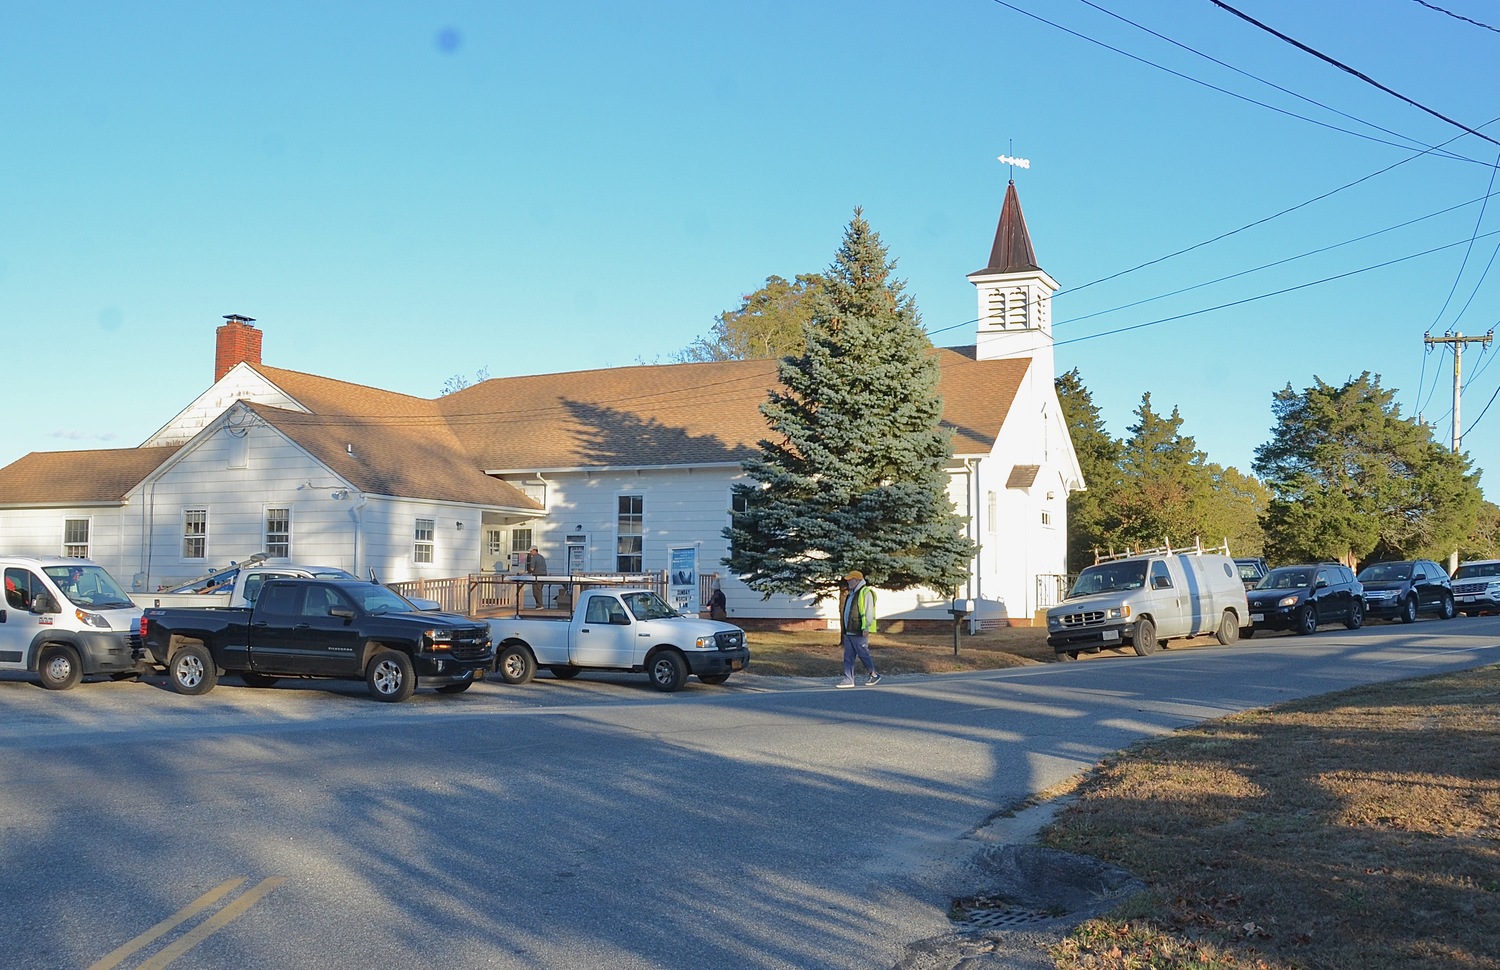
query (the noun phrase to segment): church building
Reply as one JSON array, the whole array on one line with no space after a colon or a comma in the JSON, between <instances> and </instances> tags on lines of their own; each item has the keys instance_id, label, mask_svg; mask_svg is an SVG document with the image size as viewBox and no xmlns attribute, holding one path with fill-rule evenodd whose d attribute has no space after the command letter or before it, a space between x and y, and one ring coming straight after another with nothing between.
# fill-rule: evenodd
<instances>
[{"instance_id":1,"label":"church building","mask_svg":"<svg viewBox=\"0 0 1500 970\"><path fill-rule=\"evenodd\" d=\"M430 400L362 385L355 374L321 377L264 363L262 345L277 335L233 314L217 329L213 381L136 448L32 453L0 470L0 550L8 554L85 556L103 565L130 590L159 590L262 551L274 562L325 565L396 581L515 569L532 545L544 552L551 573L718 572L733 620L773 622L829 619L834 604L778 595L765 600L724 570L733 484L746 479L741 465L768 431L758 408L778 383L776 359L636 366L493 379ZM967 277L977 291L978 321L973 345L937 349L944 424L953 432L949 492L978 550L961 597L976 601L972 623L1027 623L1057 599L1066 569L1066 495L1085 486L1055 391L1050 303L1058 284L1038 266L1013 182L1007 187L988 263ZM951 590L882 591L881 619L948 620Z\"/></svg>"}]
</instances>

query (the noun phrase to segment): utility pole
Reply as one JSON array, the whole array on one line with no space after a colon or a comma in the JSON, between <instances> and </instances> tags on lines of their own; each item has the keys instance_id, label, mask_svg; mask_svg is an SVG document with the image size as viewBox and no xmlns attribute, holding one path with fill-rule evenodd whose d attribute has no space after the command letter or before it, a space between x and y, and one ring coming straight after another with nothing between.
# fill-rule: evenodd
<instances>
[{"instance_id":1,"label":"utility pole","mask_svg":"<svg viewBox=\"0 0 1500 970\"><path fill-rule=\"evenodd\" d=\"M1456 454L1460 452L1462 436L1461 415L1461 364L1464 347L1470 343L1478 343L1486 347L1492 342L1494 332L1492 328L1484 336L1468 337L1460 333L1446 332L1440 337L1434 337L1429 334L1424 334L1424 344L1429 347L1438 344L1452 344L1454 351L1454 369L1452 419L1452 451ZM1458 554L1456 550L1450 554L1448 561L1448 571L1450 575L1458 568Z\"/></svg>"}]
</instances>

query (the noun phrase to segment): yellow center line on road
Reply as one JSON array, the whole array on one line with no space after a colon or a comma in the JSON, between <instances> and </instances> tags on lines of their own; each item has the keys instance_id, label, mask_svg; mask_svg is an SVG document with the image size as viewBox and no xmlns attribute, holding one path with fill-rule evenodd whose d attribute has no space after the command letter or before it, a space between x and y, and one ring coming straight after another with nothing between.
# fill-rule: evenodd
<instances>
[{"instance_id":1,"label":"yellow center line on road","mask_svg":"<svg viewBox=\"0 0 1500 970\"><path fill-rule=\"evenodd\" d=\"M268 877L152 958L141 964L138 970L160 970L243 914L258 901L285 881L284 877Z\"/></svg>"},{"instance_id":2,"label":"yellow center line on road","mask_svg":"<svg viewBox=\"0 0 1500 970\"><path fill-rule=\"evenodd\" d=\"M136 937L112 951L90 966L87 970L110 970L135 952L200 912L246 882L245 878L227 879L167 919L151 927Z\"/></svg>"}]
</instances>

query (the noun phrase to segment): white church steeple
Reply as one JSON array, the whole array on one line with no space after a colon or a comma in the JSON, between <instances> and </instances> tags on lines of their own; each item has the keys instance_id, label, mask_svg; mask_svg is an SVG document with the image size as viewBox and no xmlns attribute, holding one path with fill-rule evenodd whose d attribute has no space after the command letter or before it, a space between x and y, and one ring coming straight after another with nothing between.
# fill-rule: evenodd
<instances>
[{"instance_id":1,"label":"white church steeple","mask_svg":"<svg viewBox=\"0 0 1500 970\"><path fill-rule=\"evenodd\" d=\"M977 289L978 305L976 358L980 360L1027 357L1033 360L1032 373L1044 375L1048 381L1055 376L1051 322L1051 297L1060 285L1037 265L1013 180L1007 187L994 242L987 266L967 275Z\"/></svg>"}]
</instances>

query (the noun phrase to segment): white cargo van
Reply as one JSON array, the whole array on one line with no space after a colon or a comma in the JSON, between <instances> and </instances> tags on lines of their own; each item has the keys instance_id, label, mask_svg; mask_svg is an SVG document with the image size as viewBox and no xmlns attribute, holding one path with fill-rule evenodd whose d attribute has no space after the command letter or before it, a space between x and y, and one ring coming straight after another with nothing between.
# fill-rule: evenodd
<instances>
[{"instance_id":1,"label":"white cargo van","mask_svg":"<svg viewBox=\"0 0 1500 970\"><path fill-rule=\"evenodd\" d=\"M1204 550L1200 547L1177 549L1168 547L1101 558L1081 572L1064 602L1047 610L1048 641L1061 659L1075 659L1080 652L1129 644L1140 657L1155 653L1162 641L1212 633L1222 645L1238 641L1241 627L1250 624L1247 598L1236 562L1228 556L1227 543L1222 549Z\"/></svg>"},{"instance_id":2,"label":"white cargo van","mask_svg":"<svg viewBox=\"0 0 1500 970\"><path fill-rule=\"evenodd\" d=\"M80 558L0 557L5 597L0 613L0 670L20 670L37 674L43 687L57 691L73 687L85 676L99 674L133 676L149 669L139 648L139 622L142 611L102 566Z\"/></svg>"}]
</instances>

